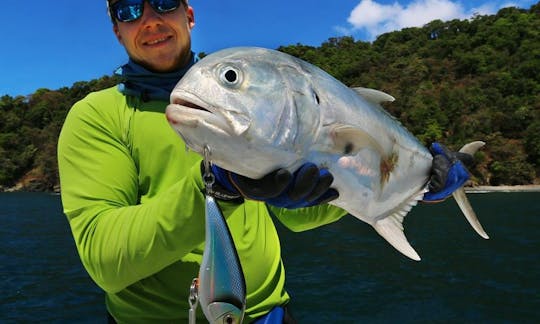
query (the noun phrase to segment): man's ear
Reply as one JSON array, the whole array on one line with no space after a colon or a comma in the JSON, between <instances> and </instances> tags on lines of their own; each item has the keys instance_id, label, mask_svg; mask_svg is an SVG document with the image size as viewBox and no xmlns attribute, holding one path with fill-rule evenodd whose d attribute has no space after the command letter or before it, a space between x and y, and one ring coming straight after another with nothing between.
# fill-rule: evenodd
<instances>
[{"instance_id":1,"label":"man's ear","mask_svg":"<svg viewBox=\"0 0 540 324\"><path fill-rule=\"evenodd\" d=\"M119 31L118 25L117 24L113 24L113 31L115 35L116 36L118 41L123 45L123 40L121 35Z\"/></svg>"},{"instance_id":2,"label":"man's ear","mask_svg":"<svg viewBox=\"0 0 540 324\"><path fill-rule=\"evenodd\" d=\"M188 20L188 25L191 30L195 25L194 11L192 7L190 6L189 5L186 11L186 15Z\"/></svg>"}]
</instances>

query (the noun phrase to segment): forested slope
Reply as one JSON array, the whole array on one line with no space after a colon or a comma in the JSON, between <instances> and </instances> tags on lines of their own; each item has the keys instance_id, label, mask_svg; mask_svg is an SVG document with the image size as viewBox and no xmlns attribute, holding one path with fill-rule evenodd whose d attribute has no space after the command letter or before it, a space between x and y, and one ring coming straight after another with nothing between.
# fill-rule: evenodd
<instances>
[{"instance_id":1,"label":"forested slope","mask_svg":"<svg viewBox=\"0 0 540 324\"><path fill-rule=\"evenodd\" d=\"M470 20L433 21L421 28L409 28L381 35L373 43L357 41L350 37L332 38L317 48L300 44L280 47L279 49L317 65L348 85L375 88L395 96L396 101L385 107L426 144L439 141L454 149L471 140L484 140L488 144L477 156L478 163L472 170L475 184L508 185L537 183L540 170L540 2L529 9L504 8L495 15L477 16ZM25 190L52 190L59 185L56 161L56 142L62 123L71 105L89 92L114 85L118 80L108 75L96 80L79 82L70 87L53 90L41 89L27 97L0 97L0 189L17 186Z\"/></svg>"}]
</instances>

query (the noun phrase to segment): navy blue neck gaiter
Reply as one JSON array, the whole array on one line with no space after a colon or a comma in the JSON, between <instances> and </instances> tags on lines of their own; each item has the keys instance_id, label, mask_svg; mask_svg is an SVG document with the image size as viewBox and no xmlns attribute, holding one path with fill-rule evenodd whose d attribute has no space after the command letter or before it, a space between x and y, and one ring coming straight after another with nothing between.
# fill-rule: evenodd
<instances>
[{"instance_id":1,"label":"navy blue neck gaiter","mask_svg":"<svg viewBox=\"0 0 540 324\"><path fill-rule=\"evenodd\" d=\"M169 101L170 94L174 87L187 71L197 60L193 52L187 65L180 69L175 71L164 73L159 73L150 71L140 65L129 59L128 63L118 68L114 73L122 78L122 82L118 86L118 90L123 94L137 97L144 101L158 100Z\"/></svg>"}]
</instances>

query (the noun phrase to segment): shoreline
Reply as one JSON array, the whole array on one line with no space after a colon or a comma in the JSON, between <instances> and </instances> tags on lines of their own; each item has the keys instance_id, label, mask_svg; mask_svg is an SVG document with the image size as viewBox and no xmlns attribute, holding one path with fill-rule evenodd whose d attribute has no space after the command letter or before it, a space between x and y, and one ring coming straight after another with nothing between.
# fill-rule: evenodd
<instances>
[{"instance_id":1,"label":"shoreline","mask_svg":"<svg viewBox=\"0 0 540 324\"><path fill-rule=\"evenodd\" d=\"M507 186L504 185L500 186L483 186L465 187L465 193L479 193L500 192L540 192L540 185L523 185Z\"/></svg>"},{"instance_id":2,"label":"shoreline","mask_svg":"<svg viewBox=\"0 0 540 324\"><path fill-rule=\"evenodd\" d=\"M496 186L487 186L481 185L472 187L468 186L464 187L466 193L479 193L502 192L540 192L540 185L535 184L533 185L516 185L510 186L506 185ZM55 190L51 191L30 190L26 190L19 186L8 188L0 186L0 193L25 192L41 192L55 194L59 194L60 192L59 188L55 188Z\"/></svg>"}]
</instances>

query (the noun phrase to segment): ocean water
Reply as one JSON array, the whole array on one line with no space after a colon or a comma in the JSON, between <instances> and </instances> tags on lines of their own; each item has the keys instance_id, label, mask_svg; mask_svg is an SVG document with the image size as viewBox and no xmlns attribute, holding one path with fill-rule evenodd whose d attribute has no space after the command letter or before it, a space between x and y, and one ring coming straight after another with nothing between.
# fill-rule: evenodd
<instances>
[{"instance_id":1,"label":"ocean water","mask_svg":"<svg viewBox=\"0 0 540 324\"><path fill-rule=\"evenodd\" d=\"M287 287L292 297L291 308L300 323L540 323L540 193L488 193L468 195L491 240L483 240L470 227L452 199L438 205L418 205L405 219L405 233L422 258L421 262L411 261L394 250L366 224L348 216L336 223L303 233L292 233L278 224L287 274ZM101 291L93 284L80 263L66 219L62 214L59 196L40 193L1 193L0 198L0 323L105 323L106 314Z\"/></svg>"}]
</instances>

